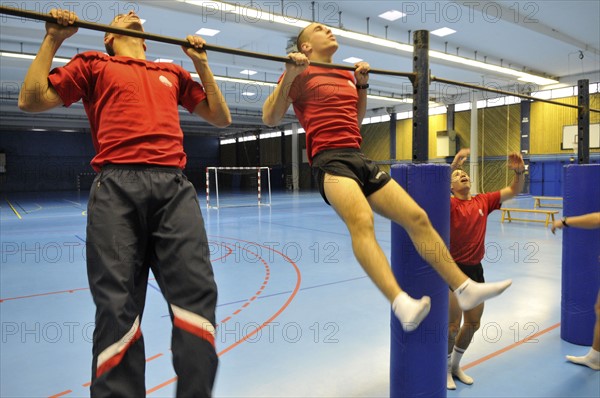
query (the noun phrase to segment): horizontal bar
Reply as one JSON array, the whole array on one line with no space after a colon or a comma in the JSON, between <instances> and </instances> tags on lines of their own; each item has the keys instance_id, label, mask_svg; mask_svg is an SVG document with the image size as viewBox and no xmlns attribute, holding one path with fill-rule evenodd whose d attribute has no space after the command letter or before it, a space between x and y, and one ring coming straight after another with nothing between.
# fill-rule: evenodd
<instances>
[{"instance_id":1,"label":"horizontal bar","mask_svg":"<svg viewBox=\"0 0 600 398\"><path fill-rule=\"evenodd\" d=\"M431 76L431 81L436 81L442 83L459 86L472 89L491 92L499 94L508 95L531 100L536 101L543 102L566 107L574 108L579 110L581 108L577 105L567 104L556 101L544 99L539 98L528 95L513 92L491 88L482 86L450 80L433 76ZM600 112L600 109L594 109L590 108L589 111L592 112Z\"/></svg>"},{"instance_id":2,"label":"horizontal bar","mask_svg":"<svg viewBox=\"0 0 600 398\"><path fill-rule=\"evenodd\" d=\"M145 39L169 44L173 44L186 47L191 47L191 45L187 40L128 29L102 24L90 22L78 19L72 26L93 30L112 33ZM290 59L284 56L278 56L262 53L230 48L209 44L205 44L204 48L209 51L224 53L246 57L255 58L286 63L293 63ZM56 19L49 15L31 11L2 6L0 6L0 13L3 14L55 23ZM370 69L370 73L393 76L405 77L410 79L414 78L415 74L411 72L401 72L388 70L374 69ZM355 71L355 66L311 61L311 65L325 68Z\"/></svg>"}]
</instances>

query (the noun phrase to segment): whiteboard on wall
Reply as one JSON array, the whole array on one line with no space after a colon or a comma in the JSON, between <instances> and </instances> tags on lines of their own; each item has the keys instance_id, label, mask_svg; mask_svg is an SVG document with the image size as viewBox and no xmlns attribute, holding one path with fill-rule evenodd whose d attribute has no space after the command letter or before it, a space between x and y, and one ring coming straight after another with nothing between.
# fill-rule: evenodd
<instances>
[{"instance_id":1,"label":"whiteboard on wall","mask_svg":"<svg viewBox=\"0 0 600 398\"><path fill-rule=\"evenodd\" d=\"M573 144L576 138L578 130L578 125L563 125L562 145L561 143L562 149L573 149ZM590 124L590 148L600 148L600 124Z\"/></svg>"}]
</instances>

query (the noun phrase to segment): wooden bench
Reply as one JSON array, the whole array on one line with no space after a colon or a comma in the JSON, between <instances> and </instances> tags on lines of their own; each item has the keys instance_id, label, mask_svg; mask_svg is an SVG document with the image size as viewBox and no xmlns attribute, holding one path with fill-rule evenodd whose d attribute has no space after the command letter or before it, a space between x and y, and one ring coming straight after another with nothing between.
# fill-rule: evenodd
<instances>
[{"instance_id":1,"label":"wooden bench","mask_svg":"<svg viewBox=\"0 0 600 398\"><path fill-rule=\"evenodd\" d=\"M563 199L564 198L560 197L538 196L533 196L534 202L534 209L537 208L545 207L554 208L562 208L562 204L547 204L543 205L541 202L542 200L547 201L562 201Z\"/></svg>"},{"instance_id":2,"label":"wooden bench","mask_svg":"<svg viewBox=\"0 0 600 398\"><path fill-rule=\"evenodd\" d=\"M501 208L500 210L502 211L501 222L504 222L504 220L508 220L508 222L515 221L541 222L545 223L546 228L550 222L555 220L554 215L559 212L556 210L540 210L532 209L510 208ZM545 220L537 219L519 218L511 217L511 213L526 213L545 214Z\"/></svg>"}]
</instances>

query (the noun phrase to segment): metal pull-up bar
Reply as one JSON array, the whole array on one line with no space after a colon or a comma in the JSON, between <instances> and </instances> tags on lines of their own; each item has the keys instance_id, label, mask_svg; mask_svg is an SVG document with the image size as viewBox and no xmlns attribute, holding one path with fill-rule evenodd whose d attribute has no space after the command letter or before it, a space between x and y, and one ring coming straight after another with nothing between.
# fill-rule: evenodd
<instances>
[{"instance_id":1,"label":"metal pull-up bar","mask_svg":"<svg viewBox=\"0 0 600 398\"><path fill-rule=\"evenodd\" d=\"M149 33L102 24L90 22L78 19L72 26L98 31L130 36L169 44L173 44L186 47L192 47L188 41L183 39ZM279 56L219 46L211 44L205 44L204 49L217 52L272 61L288 63L294 62L284 56ZM31 11L2 6L0 6L0 13L3 14L55 23L57 19L50 15ZM401 72L388 70L374 69L370 69L370 73L393 76L405 77L413 80L415 74L411 72ZM311 65L324 68L354 71L356 69L354 66L311 61Z\"/></svg>"},{"instance_id":2,"label":"metal pull-up bar","mask_svg":"<svg viewBox=\"0 0 600 398\"><path fill-rule=\"evenodd\" d=\"M447 79L441 78L435 76L431 76L431 81L435 81L441 83L479 90L486 91L498 94L507 95L529 100L547 103L577 109L581 109L581 105L576 105L564 103L556 101L535 97L530 95L517 93L488 87L484 87L473 84L465 83ZM594 112L600 112L600 109L594 109L590 108L589 111Z\"/></svg>"},{"instance_id":3,"label":"metal pull-up bar","mask_svg":"<svg viewBox=\"0 0 600 398\"><path fill-rule=\"evenodd\" d=\"M92 30L136 37L148 40L188 47L193 47L187 40L128 29L102 24L90 22L78 19L73 26ZM429 80L447 84L505 95L582 110L581 105L573 105L551 100L539 98L528 95L460 82L431 76ZM286 63L293 63L288 57L224 47L211 44L204 44L206 50L246 57ZM36 12L3 6L0 6L0 13L13 16L49 22L56 22L55 18L50 15ZM377 69L370 69L370 73L392 76L404 77L410 79L413 84L417 77L417 72L405 72ZM311 65L324 68L354 71L355 67L350 65L346 65L311 61ZM600 109L590 108L589 111L600 113ZM419 71L418 73L429 73L429 71Z\"/></svg>"}]
</instances>

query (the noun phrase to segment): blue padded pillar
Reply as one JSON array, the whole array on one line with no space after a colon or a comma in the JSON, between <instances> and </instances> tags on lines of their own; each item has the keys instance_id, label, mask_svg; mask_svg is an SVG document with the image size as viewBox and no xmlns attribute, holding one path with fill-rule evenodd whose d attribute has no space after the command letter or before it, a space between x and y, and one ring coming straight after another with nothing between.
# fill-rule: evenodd
<instances>
[{"instance_id":1,"label":"blue padded pillar","mask_svg":"<svg viewBox=\"0 0 600 398\"><path fill-rule=\"evenodd\" d=\"M448 287L435 270L420 257L408 235L399 225L392 223L392 240L391 263L394 274L400 285L411 297L419 298L426 294L431 297L431 311L416 331L405 333L395 315L391 314L390 397L446 397L448 301ZM434 227L448 246L450 226L450 169L449 165L427 164L401 164L392 166L391 175L427 213ZM429 245L425 249L435 251L440 256L450 256L442 248Z\"/></svg>"},{"instance_id":2,"label":"blue padded pillar","mask_svg":"<svg viewBox=\"0 0 600 398\"><path fill-rule=\"evenodd\" d=\"M588 346L592 345L595 316L594 306L600 286L600 229L588 230L573 228L563 228L562 255L562 286L561 309L561 338L570 343ZM584 165L568 165L563 168L563 216L570 217L600 211L600 164Z\"/></svg>"}]
</instances>

